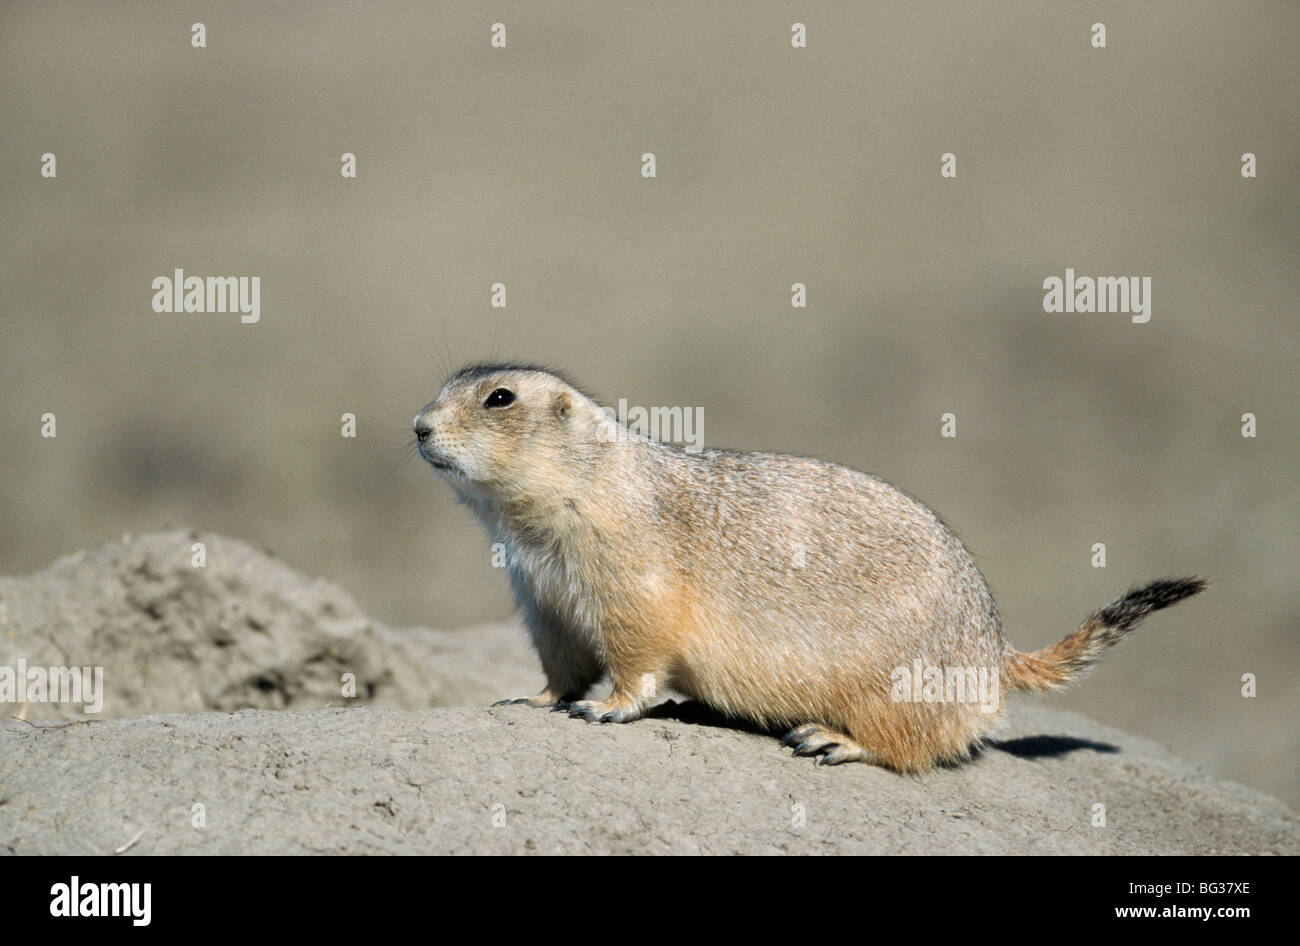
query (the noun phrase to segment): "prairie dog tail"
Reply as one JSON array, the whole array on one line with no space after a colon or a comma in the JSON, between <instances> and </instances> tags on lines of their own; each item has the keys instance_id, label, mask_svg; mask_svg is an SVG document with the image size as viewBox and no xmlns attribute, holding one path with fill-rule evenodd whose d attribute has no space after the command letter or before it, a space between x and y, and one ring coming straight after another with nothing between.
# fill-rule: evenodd
<instances>
[{"instance_id":1,"label":"prairie dog tail","mask_svg":"<svg viewBox=\"0 0 1300 946\"><path fill-rule=\"evenodd\" d=\"M1160 578L1143 586L1131 588L1127 593L1085 619L1075 631L1058 642L1033 653L1014 652L1002 669L1008 688L1033 691L1055 689L1094 664L1106 648L1117 643L1150 613L1173 605L1205 589L1209 583L1199 577L1184 578Z\"/></svg>"}]
</instances>

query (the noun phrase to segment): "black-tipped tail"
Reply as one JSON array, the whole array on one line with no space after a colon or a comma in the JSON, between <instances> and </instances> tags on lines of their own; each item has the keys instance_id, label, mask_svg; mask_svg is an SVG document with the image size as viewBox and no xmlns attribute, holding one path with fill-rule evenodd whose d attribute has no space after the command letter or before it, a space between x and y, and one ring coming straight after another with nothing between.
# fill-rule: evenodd
<instances>
[{"instance_id":1,"label":"black-tipped tail","mask_svg":"<svg viewBox=\"0 0 1300 946\"><path fill-rule=\"evenodd\" d=\"M1145 585L1131 588L1127 593L1085 619L1076 631L1049 647L1030 653L1016 653L1008 661L1003 672L1010 686L1017 689L1040 690L1055 688L1092 666L1104 650L1117 643L1149 614L1175 604L1204 590L1208 585L1208 581L1195 577L1182 578L1160 578Z\"/></svg>"}]
</instances>

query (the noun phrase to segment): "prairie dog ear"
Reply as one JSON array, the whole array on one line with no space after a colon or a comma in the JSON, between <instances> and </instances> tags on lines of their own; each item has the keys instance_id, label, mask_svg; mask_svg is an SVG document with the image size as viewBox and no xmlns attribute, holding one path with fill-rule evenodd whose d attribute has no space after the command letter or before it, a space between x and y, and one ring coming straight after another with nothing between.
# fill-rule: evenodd
<instances>
[{"instance_id":1,"label":"prairie dog ear","mask_svg":"<svg viewBox=\"0 0 1300 946\"><path fill-rule=\"evenodd\" d=\"M554 413L561 418L566 418L571 414L573 405L570 395L567 391L558 391L554 397L553 406Z\"/></svg>"}]
</instances>

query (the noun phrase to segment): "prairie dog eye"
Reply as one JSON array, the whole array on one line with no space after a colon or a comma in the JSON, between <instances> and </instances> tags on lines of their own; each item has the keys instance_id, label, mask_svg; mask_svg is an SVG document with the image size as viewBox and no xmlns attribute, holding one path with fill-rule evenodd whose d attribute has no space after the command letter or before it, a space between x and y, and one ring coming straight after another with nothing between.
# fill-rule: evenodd
<instances>
[{"instance_id":1,"label":"prairie dog eye","mask_svg":"<svg viewBox=\"0 0 1300 946\"><path fill-rule=\"evenodd\" d=\"M484 403L485 408L504 407L514 402L515 398L515 394L507 388L497 388L490 393Z\"/></svg>"}]
</instances>

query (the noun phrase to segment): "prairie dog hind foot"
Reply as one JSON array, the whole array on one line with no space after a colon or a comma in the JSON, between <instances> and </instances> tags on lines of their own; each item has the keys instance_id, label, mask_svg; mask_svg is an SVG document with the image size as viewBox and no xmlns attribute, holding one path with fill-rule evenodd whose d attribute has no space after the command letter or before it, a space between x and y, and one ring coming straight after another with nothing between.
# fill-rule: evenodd
<instances>
[{"instance_id":1,"label":"prairie dog hind foot","mask_svg":"<svg viewBox=\"0 0 1300 946\"><path fill-rule=\"evenodd\" d=\"M876 761L871 753L848 736L818 724L806 724L788 732L780 741L780 746L793 746L793 755L798 756L814 756L820 765L836 765L853 761L871 762Z\"/></svg>"}]
</instances>

